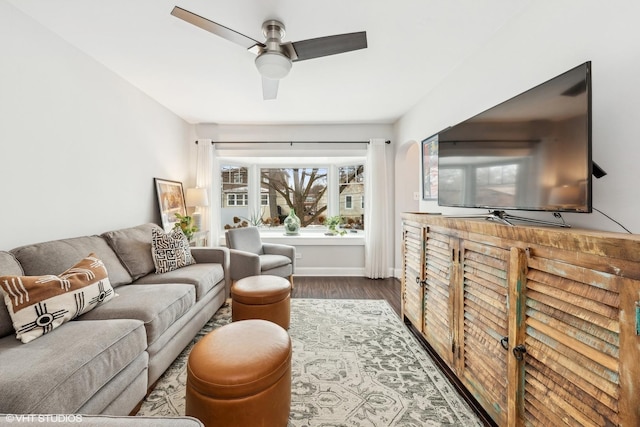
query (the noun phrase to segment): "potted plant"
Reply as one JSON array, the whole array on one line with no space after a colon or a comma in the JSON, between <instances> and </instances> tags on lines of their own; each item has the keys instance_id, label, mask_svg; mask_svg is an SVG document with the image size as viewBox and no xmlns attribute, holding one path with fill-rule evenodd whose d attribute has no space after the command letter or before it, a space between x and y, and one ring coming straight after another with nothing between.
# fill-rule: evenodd
<instances>
[{"instance_id":1,"label":"potted plant","mask_svg":"<svg viewBox=\"0 0 640 427\"><path fill-rule=\"evenodd\" d=\"M325 219L324 224L328 227L328 231L325 235L336 235L338 234L343 235L347 233L343 230L338 230L337 228L342 222L342 217L340 216L330 216Z\"/></svg>"},{"instance_id":2,"label":"potted plant","mask_svg":"<svg viewBox=\"0 0 640 427\"><path fill-rule=\"evenodd\" d=\"M174 228L180 228L185 235L190 242L194 233L198 231L198 229L193 223L193 218L188 215L182 215L176 212L175 216L180 221L175 224Z\"/></svg>"}]
</instances>

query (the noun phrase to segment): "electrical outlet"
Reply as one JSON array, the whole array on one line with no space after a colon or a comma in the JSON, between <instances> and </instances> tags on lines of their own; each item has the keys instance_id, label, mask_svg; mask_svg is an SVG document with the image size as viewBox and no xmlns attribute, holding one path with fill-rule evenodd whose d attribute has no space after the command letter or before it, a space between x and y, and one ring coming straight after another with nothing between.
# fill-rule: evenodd
<instances>
[{"instance_id":1,"label":"electrical outlet","mask_svg":"<svg viewBox=\"0 0 640 427\"><path fill-rule=\"evenodd\" d=\"M295 258L298 259L302 259L302 253L296 253Z\"/></svg>"},{"instance_id":2,"label":"electrical outlet","mask_svg":"<svg viewBox=\"0 0 640 427\"><path fill-rule=\"evenodd\" d=\"M413 195L413 200L417 200L415 201L419 200L420 196L419 192L414 192Z\"/></svg>"}]
</instances>

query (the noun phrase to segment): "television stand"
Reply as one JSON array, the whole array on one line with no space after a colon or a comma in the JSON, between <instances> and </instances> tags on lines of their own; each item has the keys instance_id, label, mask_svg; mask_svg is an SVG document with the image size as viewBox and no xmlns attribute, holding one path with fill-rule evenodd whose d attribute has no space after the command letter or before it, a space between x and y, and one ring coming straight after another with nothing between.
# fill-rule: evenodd
<instances>
[{"instance_id":1,"label":"television stand","mask_svg":"<svg viewBox=\"0 0 640 427\"><path fill-rule=\"evenodd\" d=\"M548 221L531 218L517 216L509 214L504 211L495 210L484 214L454 215L447 215L447 217L458 218L485 218L486 220L498 222L510 226L516 226L510 221L518 221L542 225L566 228L570 228L572 226L564 222L558 222ZM554 217L562 219L561 213L553 212Z\"/></svg>"}]
</instances>

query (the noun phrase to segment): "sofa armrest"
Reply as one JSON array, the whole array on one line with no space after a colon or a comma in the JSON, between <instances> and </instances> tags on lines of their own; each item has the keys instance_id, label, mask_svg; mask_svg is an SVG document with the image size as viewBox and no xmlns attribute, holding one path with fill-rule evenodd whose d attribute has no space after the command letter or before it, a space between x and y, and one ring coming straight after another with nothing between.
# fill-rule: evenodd
<instances>
[{"instance_id":1,"label":"sofa armrest","mask_svg":"<svg viewBox=\"0 0 640 427\"><path fill-rule=\"evenodd\" d=\"M295 253L296 255L296 250L295 246L282 244L268 243L263 243L263 250L265 254L283 255L291 259L292 267L292 274L295 273L296 260Z\"/></svg>"},{"instance_id":2,"label":"sofa armrest","mask_svg":"<svg viewBox=\"0 0 640 427\"><path fill-rule=\"evenodd\" d=\"M238 280L250 276L260 275L261 269L259 255L239 250L230 249L230 262L231 280Z\"/></svg>"},{"instance_id":3,"label":"sofa armrest","mask_svg":"<svg viewBox=\"0 0 640 427\"><path fill-rule=\"evenodd\" d=\"M225 247L191 247L191 253L193 257L197 263L219 263L227 266L230 261L229 249Z\"/></svg>"},{"instance_id":4,"label":"sofa armrest","mask_svg":"<svg viewBox=\"0 0 640 427\"><path fill-rule=\"evenodd\" d=\"M196 263L217 263L222 265L224 273L226 293L227 297L230 295L231 280L231 270L230 266L231 260L229 248L224 247L191 247L191 253Z\"/></svg>"}]
</instances>

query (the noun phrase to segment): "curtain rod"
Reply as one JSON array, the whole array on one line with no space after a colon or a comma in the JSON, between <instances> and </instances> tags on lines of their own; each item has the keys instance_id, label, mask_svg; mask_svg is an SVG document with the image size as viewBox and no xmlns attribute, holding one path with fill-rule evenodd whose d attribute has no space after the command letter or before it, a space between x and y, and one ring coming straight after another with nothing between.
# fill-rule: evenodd
<instances>
[{"instance_id":1,"label":"curtain rod","mask_svg":"<svg viewBox=\"0 0 640 427\"><path fill-rule=\"evenodd\" d=\"M243 144L255 144L278 143L284 143L292 145L295 144L306 144L310 143L317 144L354 144L358 143L365 144L369 144L369 141L211 141L212 144L218 143L225 144L236 144L234 143ZM391 141L390 140L386 140L385 143L390 145ZM194 142L198 145L198 139Z\"/></svg>"}]
</instances>

